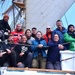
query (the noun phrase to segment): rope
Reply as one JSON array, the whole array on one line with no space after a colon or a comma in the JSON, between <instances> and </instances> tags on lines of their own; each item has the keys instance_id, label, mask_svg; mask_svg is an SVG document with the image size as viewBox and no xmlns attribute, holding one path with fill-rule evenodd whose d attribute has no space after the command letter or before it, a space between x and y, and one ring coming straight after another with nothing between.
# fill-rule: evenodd
<instances>
[{"instance_id":1,"label":"rope","mask_svg":"<svg viewBox=\"0 0 75 75\"><path fill-rule=\"evenodd\" d=\"M69 60L75 58L75 55L74 57L67 58L65 59L60 60L63 61Z\"/></svg>"},{"instance_id":2,"label":"rope","mask_svg":"<svg viewBox=\"0 0 75 75\"><path fill-rule=\"evenodd\" d=\"M26 44L22 44L18 43L18 44L11 43L6 40L5 41L1 41L0 43L10 44L19 45L31 46L32 46L39 47L31 44L30 45ZM60 43L63 45L69 44L71 42L66 42L68 43ZM45 47L49 48L49 46L42 46Z\"/></svg>"}]
</instances>

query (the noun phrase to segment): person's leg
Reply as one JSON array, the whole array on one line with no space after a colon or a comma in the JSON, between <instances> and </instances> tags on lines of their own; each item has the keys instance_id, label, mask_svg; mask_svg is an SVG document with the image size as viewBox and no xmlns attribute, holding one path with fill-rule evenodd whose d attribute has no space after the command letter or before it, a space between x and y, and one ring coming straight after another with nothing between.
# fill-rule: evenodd
<instances>
[{"instance_id":1,"label":"person's leg","mask_svg":"<svg viewBox=\"0 0 75 75\"><path fill-rule=\"evenodd\" d=\"M4 56L0 57L0 67L2 67L4 63L4 58L2 57Z\"/></svg>"},{"instance_id":2,"label":"person's leg","mask_svg":"<svg viewBox=\"0 0 75 75\"><path fill-rule=\"evenodd\" d=\"M54 66L52 62L47 62L47 64L46 68L49 69L54 69Z\"/></svg>"},{"instance_id":3,"label":"person's leg","mask_svg":"<svg viewBox=\"0 0 75 75\"><path fill-rule=\"evenodd\" d=\"M29 68L31 68L32 60L32 54L33 53L29 52L26 59L26 66Z\"/></svg>"},{"instance_id":4,"label":"person's leg","mask_svg":"<svg viewBox=\"0 0 75 75\"><path fill-rule=\"evenodd\" d=\"M41 69L45 69L46 67L46 58L41 57L40 62L40 67Z\"/></svg>"},{"instance_id":5,"label":"person's leg","mask_svg":"<svg viewBox=\"0 0 75 75\"><path fill-rule=\"evenodd\" d=\"M57 70L61 70L61 63L58 61L54 63L54 69Z\"/></svg>"},{"instance_id":6,"label":"person's leg","mask_svg":"<svg viewBox=\"0 0 75 75\"><path fill-rule=\"evenodd\" d=\"M11 63L13 67L16 67L17 65L17 56L15 51L13 50L10 55L10 60L9 58L10 61L10 65Z\"/></svg>"},{"instance_id":7,"label":"person's leg","mask_svg":"<svg viewBox=\"0 0 75 75\"><path fill-rule=\"evenodd\" d=\"M33 58L32 63L32 68L38 68L39 63L38 62L37 58Z\"/></svg>"},{"instance_id":8,"label":"person's leg","mask_svg":"<svg viewBox=\"0 0 75 75\"><path fill-rule=\"evenodd\" d=\"M6 61L3 65L3 67L9 67L9 63L7 62Z\"/></svg>"},{"instance_id":9,"label":"person's leg","mask_svg":"<svg viewBox=\"0 0 75 75\"><path fill-rule=\"evenodd\" d=\"M18 68L24 68L24 64L21 62L20 61L17 65Z\"/></svg>"}]
</instances>

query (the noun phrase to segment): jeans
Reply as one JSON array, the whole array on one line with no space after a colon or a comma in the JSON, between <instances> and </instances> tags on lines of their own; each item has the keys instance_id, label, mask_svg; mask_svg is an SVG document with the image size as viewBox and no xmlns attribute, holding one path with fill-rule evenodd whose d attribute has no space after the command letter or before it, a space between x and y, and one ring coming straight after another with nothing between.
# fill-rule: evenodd
<instances>
[{"instance_id":1,"label":"jeans","mask_svg":"<svg viewBox=\"0 0 75 75\"><path fill-rule=\"evenodd\" d=\"M61 70L61 65L60 61L52 62L48 61L47 64L47 69L59 70Z\"/></svg>"}]
</instances>

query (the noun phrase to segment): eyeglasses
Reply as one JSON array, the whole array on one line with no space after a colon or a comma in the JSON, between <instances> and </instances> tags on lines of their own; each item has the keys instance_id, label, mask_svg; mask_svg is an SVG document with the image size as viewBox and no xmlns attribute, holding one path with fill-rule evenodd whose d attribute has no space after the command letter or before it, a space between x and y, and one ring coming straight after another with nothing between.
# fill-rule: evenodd
<instances>
[{"instance_id":1,"label":"eyeglasses","mask_svg":"<svg viewBox=\"0 0 75 75\"><path fill-rule=\"evenodd\" d=\"M46 28L49 29L51 28Z\"/></svg>"}]
</instances>

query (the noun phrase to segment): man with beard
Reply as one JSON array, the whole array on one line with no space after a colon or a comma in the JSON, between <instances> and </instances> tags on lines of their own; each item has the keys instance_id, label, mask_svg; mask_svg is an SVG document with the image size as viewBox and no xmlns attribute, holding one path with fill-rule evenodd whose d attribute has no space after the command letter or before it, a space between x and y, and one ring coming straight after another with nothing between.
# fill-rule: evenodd
<instances>
[{"instance_id":1,"label":"man with beard","mask_svg":"<svg viewBox=\"0 0 75 75\"><path fill-rule=\"evenodd\" d=\"M63 28L62 21L61 20L57 20L56 23L57 28L52 32L52 41L54 37L54 34L58 34L60 38L60 40L59 40L62 44L64 41L64 35L67 31L67 30L64 26Z\"/></svg>"},{"instance_id":2,"label":"man with beard","mask_svg":"<svg viewBox=\"0 0 75 75\"><path fill-rule=\"evenodd\" d=\"M74 46L75 42L75 32L74 25L70 24L68 27L68 29L67 33L64 34L64 40L67 44L67 48L72 51L74 51L75 49L75 44ZM67 43L68 42L70 43Z\"/></svg>"}]
</instances>

